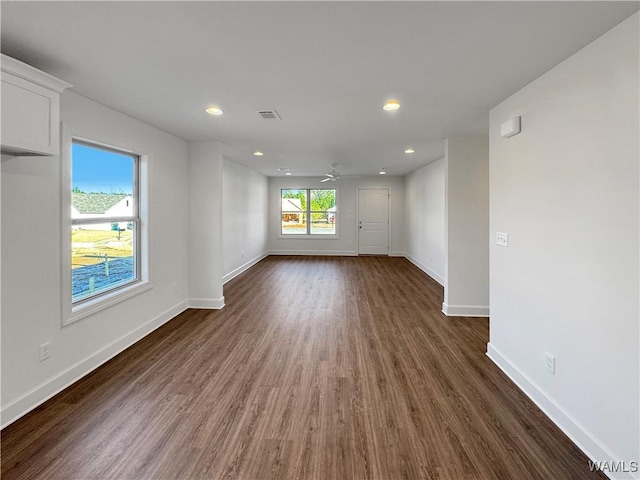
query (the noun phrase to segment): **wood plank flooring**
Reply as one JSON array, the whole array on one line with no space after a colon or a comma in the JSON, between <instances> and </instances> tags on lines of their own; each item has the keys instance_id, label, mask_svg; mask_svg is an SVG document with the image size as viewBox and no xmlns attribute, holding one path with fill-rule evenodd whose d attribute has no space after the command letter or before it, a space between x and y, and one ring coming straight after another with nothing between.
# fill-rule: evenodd
<instances>
[{"instance_id":1,"label":"wood plank flooring","mask_svg":"<svg viewBox=\"0 0 640 480\"><path fill-rule=\"evenodd\" d=\"M586 479L607 477L589 471L587 459L485 356L489 328L487 319L447 318L440 312L443 289L405 259L380 257L269 257L225 286L226 307L222 311L188 310L2 432L2 479L344 479L515 479Z\"/></svg>"}]
</instances>

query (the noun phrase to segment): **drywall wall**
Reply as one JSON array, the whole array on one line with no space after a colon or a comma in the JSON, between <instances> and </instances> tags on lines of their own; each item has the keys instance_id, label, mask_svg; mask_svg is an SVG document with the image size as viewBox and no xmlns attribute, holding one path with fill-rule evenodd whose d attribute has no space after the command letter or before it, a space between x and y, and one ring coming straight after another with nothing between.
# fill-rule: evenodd
<instances>
[{"instance_id":1,"label":"drywall wall","mask_svg":"<svg viewBox=\"0 0 640 480\"><path fill-rule=\"evenodd\" d=\"M489 316L489 138L484 137L456 137L445 140L445 289L443 311L447 316Z\"/></svg>"},{"instance_id":2,"label":"drywall wall","mask_svg":"<svg viewBox=\"0 0 640 480\"><path fill-rule=\"evenodd\" d=\"M222 239L222 207L223 201L222 188L223 168L222 145L216 141L188 142L189 213L188 271L189 279L189 306L195 308L205 308L218 309L224 306L223 288Z\"/></svg>"},{"instance_id":3,"label":"drywall wall","mask_svg":"<svg viewBox=\"0 0 640 480\"><path fill-rule=\"evenodd\" d=\"M224 159L223 164L223 214L223 261L224 283L249 268L267 255L268 245L268 181L267 177L230 160Z\"/></svg>"},{"instance_id":4,"label":"drywall wall","mask_svg":"<svg viewBox=\"0 0 640 480\"><path fill-rule=\"evenodd\" d=\"M388 188L390 192L390 255L404 256L404 177L380 176L379 177L343 178L336 182L321 183L319 177L269 177L269 252L275 254L357 255L357 218L356 201L358 188ZM319 238L298 239L280 238L281 188L337 188L337 206L338 238Z\"/></svg>"},{"instance_id":5,"label":"drywall wall","mask_svg":"<svg viewBox=\"0 0 640 480\"><path fill-rule=\"evenodd\" d=\"M491 321L488 355L529 394L594 461L623 461L630 470L632 461L640 461L639 333L639 86L639 14L634 15L494 108L490 115L490 139L491 233L508 232L509 247L491 246ZM501 123L518 114L522 117L522 133L507 139L499 137ZM546 370L545 354L555 355L555 375ZM636 473L605 472L613 478L639 478Z\"/></svg>"},{"instance_id":6,"label":"drywall wall","mask_svg":"<svg viewBox=\"0 0 640 480\"><path fill-rule=\"evenodd\" d=\"M405 177L405 223L406 255L409 260L428 274L442 285L444 285L445 251L444 245L445 231L445 159L439 159L413 172Z\"/></svg>"},{"instance_id":7,"label":"drywall wall","mask_svg":"<svg viewBox=\"0 0 640 480\"><path fill-rule=\"evenodd\" d=\"M67 214L69 207L60 205L61 187L61 174L59 157L3 157L2 162L2 277L2 421L5 425L43 401L186 308L187 288L187 146L186 142L69 91L65 91L61 98L61 117L66 127L82 138L131 149L149 156L148 183L148 216L151 289L62 328L62 294L61 269L68 267L67 258L61 251L62 236L69 233L61 231L62 214ZM51 358L39 363L39 344L51 342Z\"/></svg>"}]
</instances>

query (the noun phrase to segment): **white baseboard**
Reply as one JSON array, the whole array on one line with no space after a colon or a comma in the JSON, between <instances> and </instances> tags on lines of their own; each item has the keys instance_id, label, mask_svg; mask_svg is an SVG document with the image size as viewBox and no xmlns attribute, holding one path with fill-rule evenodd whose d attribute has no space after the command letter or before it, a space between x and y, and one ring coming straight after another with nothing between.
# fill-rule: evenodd
<instances>
[{"instance_id":1,"label":"white baseboard","mask_svg":"<svg viewBox=\"0 0 640 480\"><path fill-rule=\"evenodd\" d=\"M189 298L188 303L189 308L200 309L222 309L225 305L225 301L224 296L217 299Z\"/></svg>"},{"instance_id":2,"label":"white baseboard","mask_svg":"<svg viewBox=\"0 0 640 480\"><path fill-rule=\"evenodd\" d=\"M299 255L322 256L357 256L357 251L337 251L315 250L270 250L267 254L276 256L279 255Z\"/></svg>"},{"instance_id":3,"label":"white baseboard","mask_svg":"<svg viewBox=\"0 0 640 480\"><path fill-rule=\"evenodd\" d=\"M622 465L621 460L612 452L582 424L570 414L563 409L556 401L490 343L487 343L487 355L561 430L594 462L607 462L611 465ZM638 479L629 472L610 472L602 470L610 479L626 480Z\"/></svg>"},{"instance_id":4,"label":"white baseboard","mask_svg":"<svg viewBox=\"0 0 640 480\"><path fill-rule=\"evenodd\" d=\"M404 254L405 258L413 264L432 278L442 286L444 286L444 278L419 261L410 255L408 254Z\"/></svg>"},{"instance_id":5,"label":"white baseboard","mask_svg":"<svg viewBox=\"0 0 640 480\"><path fill-rule=\"evenodd\" d=\"M264 252L264 253L247 262L239 267L230 272L223 276L223 284L226 283L247 270L268 256L269 254L268 252Z\"/></svg>"},{"instance_id":6,"label":"white baseboard","mask_svg":"<svg viewBox=\"0 0 640 480\"><path fill-rule=\"evenodd\" d=\"M445 315L449 316L462 317L490 317L490 311L489 306L483 306L449 305L443 302L442 307L442 311Z\"/></svg>"},{"instance_id":7,"label":"white baseboard","mask_svg":"<svg viewBox=\"0 0 640 480\"><path fill-rule=\"evenodd\" d=\"M390 257L406 257L406 253L405 252L397 251L391 251L389 254Z\"/></svg>"},{"instance_id":8,"label":"white baseboard","mask_svg":"<svg viewBox=\"0 0 640 480\"><path fill-rule=\"evenodd\" d=\"M94 370L144 337L187 309L187 302L183 301L149 321L82 360L78 362L2 407L0 413L2 428L4 428Z\"/></svg>"}]
</instances>

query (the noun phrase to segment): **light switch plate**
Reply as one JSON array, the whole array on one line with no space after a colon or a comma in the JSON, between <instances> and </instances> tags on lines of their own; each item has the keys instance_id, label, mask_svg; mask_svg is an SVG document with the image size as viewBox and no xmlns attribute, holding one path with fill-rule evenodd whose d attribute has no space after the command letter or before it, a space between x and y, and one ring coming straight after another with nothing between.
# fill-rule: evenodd
<instances>
[{"instance_id":1,"label":"light switch plate","mask_svg":"<svg viewBox=\"0 0 640 480\"><path fill-rule=\"evenodd\" d=\"M551 354L546 352L545 357L545 366L548 372L552 374L555 374L555 357Z\"/></svg>"},{"instance_id":2,"label":"light switch plate","mask_svg":"<svg viewBox=\"0 0 640 480\"><path fill-rule=\"evenodd\" d=\"M508 233L502 232L496 232L496 244L500 246L508 247Z\"/></svg>"}]
</instances>

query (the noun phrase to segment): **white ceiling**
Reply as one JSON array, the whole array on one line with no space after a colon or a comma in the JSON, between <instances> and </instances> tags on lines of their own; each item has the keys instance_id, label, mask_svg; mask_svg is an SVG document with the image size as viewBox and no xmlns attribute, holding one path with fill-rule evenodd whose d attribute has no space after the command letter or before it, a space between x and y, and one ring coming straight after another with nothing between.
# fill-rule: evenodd
<instances>
[{"instance_id":1,"label":"white ceiling","mask_svg":"<svg viewBox=\"0 0 640 480\"><path fill-rule=\"evenodd\" d=\"M489 109L638 10L638 2L84 2L5 2L1 2L1 51L72 83L76 92L187 140L217 139L225 143L225 157L271 176L279 175L277 167L289 167L295 175L320 175L336 162L342 174L374 175L382 166L392 175L403 175L443 155L443 138L456 135L487 134ZM263 121L256 110L276 108L283 121ZM399 99L402 109L390 114L381 109L384 100ZM220 105L226 113L220 117L208 116L203 109L210 104ZM417 151L411 156L402 153L408 145ZM251 155L257 148L266 154L261 158Z\"/></svg>"}]
</instances>

